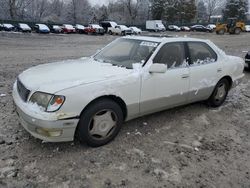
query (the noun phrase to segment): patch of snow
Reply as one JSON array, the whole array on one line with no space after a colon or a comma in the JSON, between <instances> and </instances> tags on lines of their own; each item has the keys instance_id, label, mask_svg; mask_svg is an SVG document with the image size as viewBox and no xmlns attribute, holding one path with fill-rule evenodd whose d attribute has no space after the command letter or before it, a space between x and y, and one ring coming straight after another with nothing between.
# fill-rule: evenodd
<instances>
[{"instance_id":1,"label":"patch of snow","mask_svg":"<svg viewBox=\"0 0 250 188\"><path fill-rule=\"evenodd\" d=\"M155 158L151 158L152 163L159 164L161 163L161 160Z\"/></svg>"},{"instance_id":2,"label":"patch of snow","mask_svg":"<svg viewBox=\"0 0 250 188\"><path fill-rule=\"evenodd\" d=\"M208 64L216 62L215 61L215 59L207 58L203 60L199 59L194 62L192 62L194 63L189 66L193 67L194 66Z\"/></svg>"},{"instance_id":3,"label":"patch of snow","mask_svg":"<svg viewBox=\"0 0 250 188\"><path fill-rule=\"evenodd\" d=\"M165 141L162 143L170 145L179 146L184 148L193 150L193 147L185 144L181 144L167 141Z\"/></svg>"},{"instance_id":4,"label":"patch of snow","mask_svg":"<svg viewBox=\"0 0 250 188\"><path fill-rule=\"evenodd\" d=\"M4 94L0 94L0 97L6 97L8 95Z\"/></svg>"},{"instance_id":5,"label":"patch of snow","mask_svg":"<svg viewBox=\"0 0 250 188\"><path fill-rule=\"evenodd\" d=\"M169 175L167 172L161 169L158 168L154 170L154 172L156 175L161 177L166 180L168 179Z\"/></svg>"},{"instance_id":6,"label":"patch of snow","mask_svg":"<svg viewBox=\"0 0 250 188\"><path fill-rule=\"evenodd\" d=\"M127 167L127 164L126 163L122 163L119 165L115 165L115 164L111 166L111 169L120 170L121 171L125 171Z\"/></svg>"},{"instance_id":7,"label":"patch of snow","mask_svg":"<svg viewBox=\"0 0 250 188\"><path fill-rule=\"evenodd\" d=\"M142 133L137 131L136 133L135 131L135 135L139 135L142 136Z\"/></svg>"},{"instance_id":8,"label":"patch of snow","mask_svg":"<svg viewBox=\"0 0 250 188\"><path fill-rule=\"evenodd\" d=\"M133 150L129 150L131 151L127 153L132 154L130 153L135 154L136 154L143 158L145 157L145 155L144 151L141 150L136 148L131 149Z\"/></svg>"}]
</instances>

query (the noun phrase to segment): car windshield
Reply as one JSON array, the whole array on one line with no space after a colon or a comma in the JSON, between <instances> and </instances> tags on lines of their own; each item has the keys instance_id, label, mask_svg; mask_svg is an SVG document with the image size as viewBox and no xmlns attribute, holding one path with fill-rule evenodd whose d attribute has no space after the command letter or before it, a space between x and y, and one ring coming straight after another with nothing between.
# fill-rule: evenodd
<instances>
[{"instance_id":1,"label":"car windshield","mask_svg":"<svg viewBox=\"0 0 250 188\"><path fill-rule=\"evenodd\" d=\"M129 69L133 69L133 64L138 63L142 63L146 62L153 53L156 48L159 44L158 42L153 42L149 41L139 40L124 38L120 38L111 43L107 46L104 49L94 56L94 59L102 63L109 63L116 66L124 67Z\"/></svg>"}]
</instances>

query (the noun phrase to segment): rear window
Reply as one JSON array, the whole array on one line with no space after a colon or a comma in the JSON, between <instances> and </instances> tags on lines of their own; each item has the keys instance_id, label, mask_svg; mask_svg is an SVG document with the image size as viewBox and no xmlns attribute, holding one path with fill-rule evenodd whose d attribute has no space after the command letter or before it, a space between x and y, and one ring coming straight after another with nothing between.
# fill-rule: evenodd
<instances>
[{"instance_id":1,"label":"rear window","mask_svg":"<svg viewBox=\"0 0 250 188\"><path fill-rule=\"evenodd\" d=\"M204 64L211 63L217 61L217 54L213 51L211 47L205 43L201 42L188 42L189 51L190 55L190 58L191 64Z\"/></svg>"}]
</instances>

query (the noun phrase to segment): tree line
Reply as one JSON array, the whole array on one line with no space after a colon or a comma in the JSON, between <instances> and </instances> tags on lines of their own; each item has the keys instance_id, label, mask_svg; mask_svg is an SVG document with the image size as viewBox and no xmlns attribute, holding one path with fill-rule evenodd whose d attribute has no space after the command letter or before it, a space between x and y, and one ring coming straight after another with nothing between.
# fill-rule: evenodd
<instances>
[{"instance_id":1,"label":"tree line","mask_svg":"<svg viewBox=\"0 0 250 188\"><path fill-rule=\"evenodd\" d=\"M85 24L89 23L98 22L104 20L113 20L120 23L143 25L147 19L160 19L170 23L210 22L211 15L217 15L222 14L225 19L229 17L236 17L240 19L245 19L247 8L247 0L122 0L112 1L107 5L98 5L92 6L88 0L9 0L0 0L0 20L19 20L38 22L77 23L81 23Z\"/></svg>"}]
</instances>

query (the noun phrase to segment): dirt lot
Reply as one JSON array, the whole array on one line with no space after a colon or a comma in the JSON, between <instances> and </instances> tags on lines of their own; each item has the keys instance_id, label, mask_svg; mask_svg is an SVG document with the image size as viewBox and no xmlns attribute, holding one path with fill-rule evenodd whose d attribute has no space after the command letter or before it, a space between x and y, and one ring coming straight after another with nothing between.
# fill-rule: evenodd
<instances>
[{"instance_id":1,"label":"dirt lot","mask_svg":"<svg viewBox=\"0 0 250 188\"><path fill-rule=\"evenodd\" d=\"M114 39L114 36L60 35L16 34L0 33L0 94L7 94L0 99L0 187L83 187L143 187L147 188L158 187L244 187L250 187L250 81L250 72L246 72L246 76L243 83L235 89L231 90L228 99L222 107L216 109L208 108L204 103L198 103L158 113L131 121L125 124L117 138L112 143L100 148L91 148L75 143L44 143L30 136L20 125L14 110L11 94L13 84L18 74L29 67L43 63L47 63L60 60L73 59L93 54L96 50ZM245 33L237 36L209 34L188 33L193 37L210 39L229 54L243 57L243 50L250 50L250 34Z\"/></svg>"}]
</instances>

